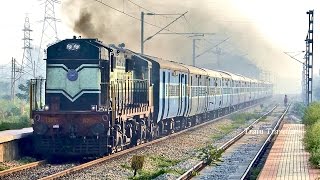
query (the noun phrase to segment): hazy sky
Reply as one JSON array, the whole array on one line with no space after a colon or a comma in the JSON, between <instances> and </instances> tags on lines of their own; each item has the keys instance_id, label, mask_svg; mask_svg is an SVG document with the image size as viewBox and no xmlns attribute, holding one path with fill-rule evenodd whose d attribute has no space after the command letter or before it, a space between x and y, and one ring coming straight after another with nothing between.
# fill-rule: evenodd
<instances>
[{"instance_id":1,"label":"hazy sky","mask_svg":"<svg viewBox=\"0 0 320 180\"><path fill-rule=\"evenodd\" d=\"M278 78L282 78L281 82L291 85L289 92L296 92L300 90L301 70L301 65L285 55L281 55L283 51L298 51L305 50L304 40L307 33L307 18L306 11L310 9L315 9L315 67L314 72L318 74L320 65L319 56L319 43L317 43L320 32L319 17L320 19L320 0L196 0L208 4L207 10L216 12L217 17L215 17L219 23L224 23L231 26L238 23L240 24L254 26L258 31L258 35L255 34L257 42L262 40L266 41L272 45L272 49L278 52L277 61L286 63L279 63L284 66L279 68L284 71L278 74ZM23 34L22 30L26 13L28 13L31 23L31 28L34 30L31 35L34 40L33 45L39 45L40 41L42 26L41 20L43 19L44 10L43 1L33 0L11 0L3 2L0 8L0 20L1 24L0 35L1 40L0 47L0 64L5 64L10 63L11 57L15 57L20 62L22 57ZM58 28L58 35L60 39L71 37L74 34L68 26L61 15L61 5L56 5L57 18L62 20L57 24ZM217 7L223 2L230 4L230 9L225 7L221 8ZM142 5L146 2L150 2L152 0L132 0ZM247 54L250 59L259 59L259 55ZM259 66L266 66L268 69L268 62L259 62ZM245 40L247 36L251 36L250 32L244 35ZM157 10L157 7L152 7L153 10ZM182 0L174 0L178 2ZM195 24L198 22L190 22ZM179 7L174 8L179 10ZM187 15L192 17L192 14ZM230 34L231 38L234 35ZM298 56L300 59L302 56Z\"/></svg>"}]
</instances>

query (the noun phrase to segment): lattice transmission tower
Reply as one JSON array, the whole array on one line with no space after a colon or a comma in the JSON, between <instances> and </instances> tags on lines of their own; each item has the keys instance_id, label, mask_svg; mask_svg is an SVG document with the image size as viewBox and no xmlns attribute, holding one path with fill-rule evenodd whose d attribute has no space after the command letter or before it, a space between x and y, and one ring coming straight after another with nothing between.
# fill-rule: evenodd
<instances>
[{"instance_id":1,"label":"lattice transmission tower","mask_svg":"<svg viewBox=\"0 0 320 180\"><path fill-rule=\"evenodd\" d=\"M20 80L21 76L25 76L33 78L36 76L36 71L35 62L32 57L32 50L31 41L32 41L31 37L31 33L32 31L30 27L29 17L27 15L25 18L24 29L23 27L24 37L23 39L24 43L23 50L23 55L21 63L21 72L18 78L19 78Z\"/></svg>"},{"instance_id":2,"label":"lattice transmission tower","mask_svg":"<svg viewBox=\"0 0 320 180\"><path fill-rule=\"evenodd\" d=\"M37 66L41 66L41 65L40 61L44 58L41 57L44 57L44 50L48 45L53 43L59 40L58 37L56 22L60 21L57 18L56 20L55 9L55 4L60 2L56 0L45 0L44 3L45 10L44 13L44 17L42 21L43 23L43 25L41 37L39 48L38 59Z\"/></svg>"}]
</instances>

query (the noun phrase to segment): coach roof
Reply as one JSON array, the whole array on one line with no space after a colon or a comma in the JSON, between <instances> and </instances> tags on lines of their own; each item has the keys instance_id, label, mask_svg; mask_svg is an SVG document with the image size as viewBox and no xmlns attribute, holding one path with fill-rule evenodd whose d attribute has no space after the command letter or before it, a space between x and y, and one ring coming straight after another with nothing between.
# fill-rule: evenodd
<instances>
[{"instance_id":1,"label":"coach roof","mask_svg":"<svg viewBox=\"0 0 320 180\"><path fill-rule=\"evenodd\" d=\"M221 74L217 71L215 71L210 69L202 68L204 70L208 73L208 76L216 78L221 78Z\"/></svg>"},{"instance_id":2,"label":"coach roof","mask_svg":"<svg viewBox=\"0 0 320 180\"><path fill-rule=\"evenodd\" d=\"M160 67L160 69L165 69L178 71L183 72L188 72L188 69L181 64L177 62L164 60L160 58L155 57L146 55L141 55L141 54L139 55L147 59L158 63Z\"/></svg>"},{"instance_id":3,"label":"coach roof","mask_svg":"<svg viewBox=\"0 0 320 180\"><path fill-rule=\"evenodd\" d=\"M180 65L182 65L188 69L190 74L203 75L208 76L208 73L203 69L196 67L183 64Z\"/></svg>"}]
</instances>

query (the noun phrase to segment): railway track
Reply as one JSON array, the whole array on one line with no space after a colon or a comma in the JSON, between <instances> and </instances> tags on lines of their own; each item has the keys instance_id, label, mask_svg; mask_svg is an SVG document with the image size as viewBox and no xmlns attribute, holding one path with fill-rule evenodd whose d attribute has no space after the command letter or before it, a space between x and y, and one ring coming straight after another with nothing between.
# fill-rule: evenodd
<instances>
[{"instance_id":1,"label":"railway track","mask_svg":"<svg viewBox=\"0 0 320 180\"><path fill-rule=\"evenodd\" d=\"M115 170L111 173L122 171L116 168L111 169L115 167L112 165L108 162L116 161L117 166L122 162L124 162L125 156L130 156L139 152L143 151L143 154L149 154L148 150L142 150L145 149L149 149L156 148L157 144L161 144L165 142L174 141L174 138L179 136L185 133L195 131L195 130L217 121L223 119L232 114L240 112L248 109L253 107L249 107L244 109L243 109L222 117L220 117L214 120L206 122L197 126L178 132L150 142L122 151L118 153L107 156L90 162L68 169L41 179L41 180L58 179L91 179L89 178L103 179L107 178L114 179L122 179L125 177L111 177L111 178L106 175L110 169ZM91 173L100 173L101 176L95 175L91 175L87 176L82 174L89 174ZM154 149L151 153L158 153ZM100 163L102 165L95 166Z\"/></svg>"},{"instance_id":2,"label":"railway track","mask_svg":"<svg viewBox=\"0 0 320 180\"><path fill-rule=\"evenodd\" d=\"M271 114L277 108L275 107L269 112L265 114L251 124L244 130L238 134L233 138L218 148L221 149L228 154L223 157L223 162L216 166L205 169L208 165L202 161L197 164L191 168L176 180L185 180L193 178L195 174L200 173L200 175L195 177L195 179L239 179L248 179L248 176L251 169L257 161L263 154L265 149L272 139L279 127L290 106L284 109L280 116L276 120L269 123L262 123L258 124L261 119L265 118ZM249 137L245 140L241 142L248 133L252 128L254 132L261 133L261 130L271 132L266 136L256 137L265 139L261 142L260 140ZM241 158L249 154L252 158L248 157L250 160L246 162L246 159ZM259 141L261 146L257 149L255 146L257 145ZM202 171L206 171L202 175ZM237 147L231 147L233 146L239 146ZM227 152L230 148L231 150ZM256 151L252 152L249 151Z\"/></svg>"},{"instance_id":3,"label":"railway track","mask_svg":"<svg viewBox=\"0 0 320 180\"><path fill-rule=\"evenodd\" d=\"M34 180L42 178L47 176L78 165L82 163L80 162L64 162L54 163L48 162L45 160L40 160L42 161L38 161L13 168L7 169L9 170L0 171L0 180L19 180L23 179Z\"/></svg>"},{"instance_id":4,"label":"railway track","mask_svg":"<svg viewBox=\"0 0 320 180\"><path fill-rule=\"evenodd\" d=\"M47 164L46 161L41 161L33 163L28 164L20 167L15 168L0 172L0 179L43 179L56 179L81 171L85 169L107 161L111 160L136 151L145 147L150 147L150 146L172 138L184 133L200 128L217 121L226 117L232 114L252 108L253 106L237 111L227 115L204 123L185 130L181 131L159 139L125 150L108 156L84 163L57 164Z\"/></svg>"},{"instance_id":5,"label":"railway track","mask_svg":"<svg viewBox=\"0 0 320 180\"><path fill-rule=\"evenodd\" d=\"M34 167L38 167L37 166L45 164L46 162L45 160L42 160L38 161L30 163L16 167L1 171L0 172L0 179L4 176L6 175L15 173L21 171L30 169Z\"/></svg>"}]
</instances>

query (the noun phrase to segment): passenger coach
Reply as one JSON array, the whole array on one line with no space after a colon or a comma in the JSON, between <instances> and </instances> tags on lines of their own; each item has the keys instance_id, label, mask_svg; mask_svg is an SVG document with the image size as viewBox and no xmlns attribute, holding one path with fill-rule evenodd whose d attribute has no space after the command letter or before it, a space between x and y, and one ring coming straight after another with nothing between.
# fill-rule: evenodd
<instances>
[{"instance_id":1,"label":"passenger coach","mask_svg":"<svg viewBox=\"0 0 320 180\"><path fill-rule=\"evenodd\" d=\"M30 100L31 117L33 121L34 137L36 149L40 154L50 156L57 155L98 156L113 153L195 125L256 103L272 95L272 84L223 71L216 71L192 66L134 52L122 46L107 45L96 39L80 39L74 38L61 41L48 47L46 62L46 79L35 79L31 81Z\"/></svg>"}]
</instances>

